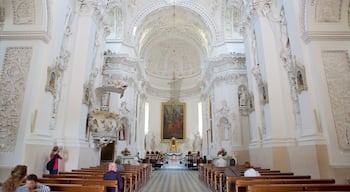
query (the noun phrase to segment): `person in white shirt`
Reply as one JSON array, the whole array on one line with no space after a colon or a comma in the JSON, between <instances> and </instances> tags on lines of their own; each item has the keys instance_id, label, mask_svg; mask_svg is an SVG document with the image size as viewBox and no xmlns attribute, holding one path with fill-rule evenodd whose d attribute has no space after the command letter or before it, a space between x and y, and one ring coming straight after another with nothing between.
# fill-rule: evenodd
<instances>
[{"instance_id":1,"label":"person in white shirt","mask_svg":"<svg viewBox=\"0 0 350 192\"><path fill-rule=\"evenodd\" d=\"M227 161L224 159L223 159L222 155L219 155L217 161L216 159L214 165L217 167L226 167L227 165Z\"/></svg>"},{"instance_id":2,"label":"person in white shirt","mask_svg":"<svg viewBox=\"0 0 350 192\"><path fill-rule=\"evenodd\" d=\"M245 169L244 176L249 177L260 176L260 173L254 169L252 168L250 168L246 170Z\"/></svg>"}]
</instances>

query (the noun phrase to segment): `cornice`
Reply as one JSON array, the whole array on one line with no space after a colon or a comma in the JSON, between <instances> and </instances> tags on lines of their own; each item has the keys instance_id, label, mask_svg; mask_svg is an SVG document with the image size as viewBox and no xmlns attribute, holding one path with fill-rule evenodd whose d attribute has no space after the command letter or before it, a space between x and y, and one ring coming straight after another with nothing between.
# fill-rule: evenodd
<instances>
[{"instance_id":1,"label":"cornice","mask_svg":"<svg viewBox=\"0 0 350 192\"><path fill-rule=\"evenodd\" d=\"M41 40L45 42L46 43L48 43L50 39L50 36L48 32L46 31L16 31L18 32L10 31L2 31L4 32L0 32L0 39L1 41L6 40Z\"/></svg>"},{"instance_id":2,"label":"cornice","mask_svg":"<svg viewBox=\"0 0 350 192\"><path fill-rule=\"evenodd\" d=\"M303 33L302 38L305 42L305 43L309 43L311 41L315 41L313 40L320 41L349 41L350 39L350 32L340 31L335 31L331 32L327 31L308 31Z\"/></svg>"},{"instance_id":3,"label":"cornice","mask_svg":"<svg viewBox=\"0 0 350 192\"><path fill-rule=\"evenodd\" d=\"M169 89L161 89L153 86L149 84L147 84L146 93L149 95L160 98L169 98L171 97ZM186 98L195 96L199 96L201 93L201 88L199 83L194 86L190 88L186 89L182 89L179 94L179 99L184 98Z\"/></svg>"},{"instance_id":4,"label":"cornice","mask_svg":"<svg viewBox=\"0 0 350 192\"><path fill-rule=\"evenodd\" d=\"M112 54L108 55L105 55L105 62L103 66L103 70L106 71L111 71L121 69L127 69L128 72L136 72L139 60L135 58L128 57L127 55L121 54Z\"/></svg>"},{"instance_id":5,"label":"cornice","mask_svg":"<svg viewBox=\"0 0 350 192\"><path fill-rule=\"evenodd\" d=\"M211 68L216 72L220 71L219 69L224 66L227 69L225 70L229 69L246 70L245 61L245 55L241 53L230 53L228 54L223 54L218 57L208 59L207 63L208 62L212 66Z\"/></svg>"}]
</instances>

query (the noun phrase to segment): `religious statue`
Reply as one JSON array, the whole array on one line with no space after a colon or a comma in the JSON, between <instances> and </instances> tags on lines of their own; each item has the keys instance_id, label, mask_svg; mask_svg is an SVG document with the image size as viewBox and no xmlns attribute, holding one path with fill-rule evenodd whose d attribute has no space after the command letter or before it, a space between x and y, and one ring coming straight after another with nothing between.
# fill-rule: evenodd
<instances>
[{"instance_id":1,"label":"religious statue","mask_svg":"<svg viewBox=\"0 0 350 192\"><path fill-rule=\"evenodd\" d=\"M195 132L197 133L194 133L193 150L194 151L200 151L201 149L202 141L200 137L200 133L199 132Z\"/></svg>"},{"instance_id":2,"label":"religious statue","mask_svg":"<svg viewBox=\"0 0 350 192\"><path fill-rule=\"evenodd\" d=\"M239 103L239 107L246 107L247 105L247 91L245 86L240 86L239 88L238 95Z\"/></svg>"},{"instance_id":3,"label":"religious statue","mask_svg":"<svg viewBox=\"0 0 350 192\"><path fill-rule=\"evenodd\" d=\"M169 145L169 150L172 152L176 152L177 151L178 143L177 139L174 137L172 137L169 144L170 146Z\"/></svg>"}]
</instances>

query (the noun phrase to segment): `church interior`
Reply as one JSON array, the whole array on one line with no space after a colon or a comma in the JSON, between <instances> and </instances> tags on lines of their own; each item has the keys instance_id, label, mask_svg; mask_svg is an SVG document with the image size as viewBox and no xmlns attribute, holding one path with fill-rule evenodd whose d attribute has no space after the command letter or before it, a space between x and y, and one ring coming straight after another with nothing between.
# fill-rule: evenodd
<instances>
[{"instance_id":1,"label":"church interior","mask_svg":"<svg viewBox=\"0 0 350 192\"><path fill-rule=\"evenodd\" d=\"M69 171L98 165L120 159L127 164L136 159L140 162L152 162L155 169L169 168L196 167L199 163L213 161L222 156L228 161L234 159L237 165L241 165L248 161L255 166L319 178L333 178L340 184L350 184L350 0L101 0L0 0L0 183L6 179L14 166L21 164L28 165L28 172L40 175L47 173L45 166L53 146L59 146L63 158L59 164L59 171Z\"/></svg>"}]
</instances>

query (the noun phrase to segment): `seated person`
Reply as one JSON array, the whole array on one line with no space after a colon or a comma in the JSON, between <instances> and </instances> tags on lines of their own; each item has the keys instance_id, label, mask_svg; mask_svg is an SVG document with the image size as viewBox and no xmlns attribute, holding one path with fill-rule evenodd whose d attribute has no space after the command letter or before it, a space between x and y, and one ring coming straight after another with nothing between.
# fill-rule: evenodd
<instances>
[{"instance_id":1,"label":"seated person","mask_svg":"<svg viewBox=\"0 0 350 192\"><path fill-rule=\"evenodd\" d=\"M38 178L35 174L31 174L29 175L28 175L26 179L26 183L25 186L28 187L29 191L32 192L49 192L51 191L49 187L45 185L38 182Z\"/></svg>"},{"instance_id":2,"label":"seated person","mask_svg":"<svg viewBox=\"0 0 350 192\"><path fill-rule=\"evenodd\" d=\"M135 158L132 160L130 164L133 165L140 165L140 164L137 157L133 157Z\"/></svg>"},{"instance_id":3,"label":"seated person","mask_svg":"<svg viewBox=\"0 0 350 192\"><path fill-rule=\"evenodd\" d=\"M117 167L115 163L109 163L108 168L108 172L105 173L103 177L104 180L117 180L118 182L118 192L123 192L124 190L124 185L123 180L120 174L118 173L117 172ZM106 187L106 192L116 192L115 189L115 187Z\"/></svg>"},{"instance_id":4,"label":"seated person","mask_svg":"<svg viewBox=\"0 0 350 192\"><path fill-rule=\"evenodd\" d=\"M121 160L120 159L116 159L115 161L117 168L118 171L125 171L125 167L121 164Z\"/></svg>"},{"instance_id":5,"label":"seated person","mask_svg":"<svg viewBox=\"0 0 350 192\"><path fill-rule=\"evenodd\" d=\"M216 158L214 165L217 167L226 167L227 165L227 163L225 159L224 160L222 155L220 155L219 155L217 160Z\"/></svg>"},{"instance_id":6,"label":"seated person","mask_svg":"<svg viewBox=\"0 0 350 192\"><path fill-rule=\"evenodd\" d=\"M254 169L252 168L250 168L246 170L245 169L244 176L249 177L260 176L260 173Z\"/></svg>"},{"instance_id":7,"label":"seated person","mask_svg":"<svg viewBox=\"0 0 350 192\"><path fill-rule=\"evenodd\" d=\"M20 187L20 186L24 181L26 178L27 170L27 166L23 165L17 165L11 172L10 176L8 178L2 185L0 188L0 192L29 192L29 191L28 187L24 186Z\"/></svg>"}]
</instances>

